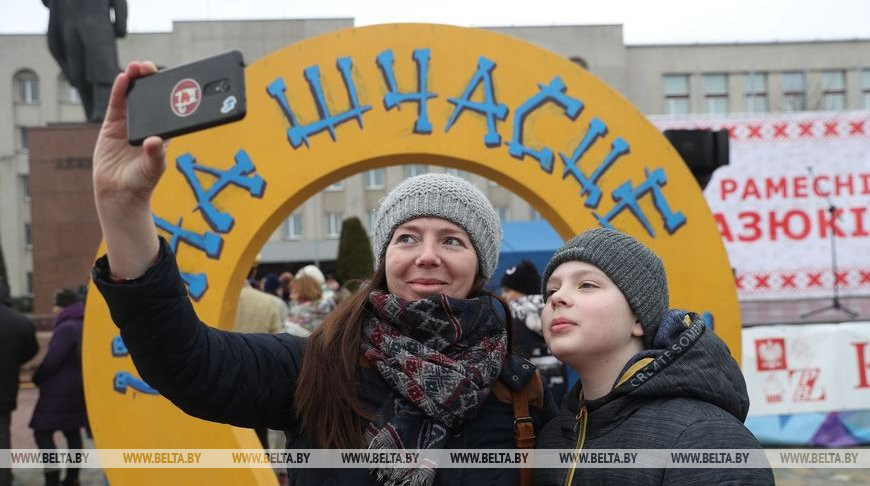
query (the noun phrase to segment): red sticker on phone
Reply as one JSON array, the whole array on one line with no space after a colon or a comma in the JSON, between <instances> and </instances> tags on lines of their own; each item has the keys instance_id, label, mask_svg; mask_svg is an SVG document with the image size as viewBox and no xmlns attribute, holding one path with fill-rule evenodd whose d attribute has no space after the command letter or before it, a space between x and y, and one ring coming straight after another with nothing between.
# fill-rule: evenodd
<instances>
[{"instance_id":1,"label":"red sticker on phone","mask_svg":"<svg viewBox=\"0 0 870 486\"><path fill-rule=\"evenodd\" d=\"M178 82L172 90L170 98L170 105L174 114L180 117L186 117L194 113L200 104L201 98L201 89L199 84L194 80L189 77Z\"/></svg>"}]
</instances>

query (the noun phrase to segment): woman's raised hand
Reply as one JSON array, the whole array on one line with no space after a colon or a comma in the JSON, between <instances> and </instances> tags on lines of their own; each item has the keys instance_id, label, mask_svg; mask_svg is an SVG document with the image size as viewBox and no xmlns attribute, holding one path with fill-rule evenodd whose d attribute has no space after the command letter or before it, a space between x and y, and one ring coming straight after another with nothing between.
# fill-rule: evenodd
<instances>
[{"instance_id":1,"label":"woman's raised hand","mask_svg":"<svg viewBox=\"0 0 870 486\"><path fill-rule=\"evenodd\" d=\"M115 80L110 97L108 109L95 148L93 160L93 178L95 201L112 272L117 276L130 278L142 275L147 269L158 250L157 233L152 219L150 202L154 190L165 169L165 156L163 140L155 136L147 138L141 147L130 145L127 139L127 104L126 93L131 80L158 71L153 62L132 62Z\"/></svg>"}]
</instances>

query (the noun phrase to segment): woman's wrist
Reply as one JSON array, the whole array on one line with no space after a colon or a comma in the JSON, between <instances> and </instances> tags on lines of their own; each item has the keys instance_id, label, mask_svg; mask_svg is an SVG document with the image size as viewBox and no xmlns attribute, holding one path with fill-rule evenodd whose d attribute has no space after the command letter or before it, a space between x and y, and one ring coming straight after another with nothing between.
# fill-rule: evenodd
<instances>
[{"instance_id":1,"label":"woman's wrist","mask_svg":"<svg viewBox=\"0 0 870 486\"><path fill-rule=\"evenodd\" d=\"M125 276L117 275L111 268L111 263L109 266L109 279L112 283L119 284L128 283L136 280L140 278L146 274L152 267L157 264L160 258L161 254L161 249L159 246L157 251L154 255L147 268L140 275L134 276Z\"/></svg>"},{"instance_id":2,"label":"woman's wrist","mask_svg":"<svg viewBox=\"0 0 870 486\"><path fill-rule=\"evenodd\" d=\"M151 265L154 257L159 252L159 241L150 210L146 212L137 211L138 214L127 214L127 218L117 219L100 214L101 227L107 250L108 263L113 277L124 280L137 278L144 274Z\"/></svg>"}]
</instances>

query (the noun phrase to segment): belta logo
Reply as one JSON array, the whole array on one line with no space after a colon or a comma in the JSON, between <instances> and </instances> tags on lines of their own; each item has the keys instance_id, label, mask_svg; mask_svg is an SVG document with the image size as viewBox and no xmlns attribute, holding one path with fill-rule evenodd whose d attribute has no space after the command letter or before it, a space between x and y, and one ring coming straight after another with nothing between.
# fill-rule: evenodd
<instances>
[{"instance_id":1,"label":"belta logo","mask_svg":"<svg viewBox=\"0 0 870 486\"><path fill-rule=\"evenodd\" d=\"M199 84L194 80L189 77L178 82L173 89L170 96L170 105L174 114L180 117L186 117L194 113L200 104L201 98L201 89Z\"/></svg>"}]
</instances>

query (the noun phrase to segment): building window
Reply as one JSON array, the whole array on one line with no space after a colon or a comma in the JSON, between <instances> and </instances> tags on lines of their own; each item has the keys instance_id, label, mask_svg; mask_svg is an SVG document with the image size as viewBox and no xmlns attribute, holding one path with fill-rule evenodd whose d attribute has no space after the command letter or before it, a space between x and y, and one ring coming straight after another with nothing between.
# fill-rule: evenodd
<instances>
[{"instance_id":1,"label":"building window","mask_svg":"<svg viewBox=\"0 0 870 486\"><path fill-rule=\"evenodd\" d=\"M364 185L365 189L370 190L376 190L384 188L384 178L385 170L382 168L368 171L364 174Z\"/></svg>"},{"instance_id":2,"label":"building window","mask_svg":"<svg viewBox=\"0 0 870 486\"><path fill-rule=\"evenodd\" d=\"M426 165L414 164L412 165L404 165L404 177L407 178L423 174L428 172Z\"/></svg>"},{"instance_id":3,"label":"building window","mask_svg":"<svg viewBox=\"0 0 870 486\"><path fill-rule=\"evenodd\" d=\"M26 274L26 288L27 294L32 295L33 293L33 272L28 271Z\"/></svg>"},{"instance_id":4,"label":"building window","mask_svg":"<svg viewBox=\"0 0 870 486\"><path fill-rule=\"evenodd\" d=\"M77 90L62 73L57 81L60 88L60 99L63 104L81 104L81 99Z\"/></svg>"},{"instance_id":5,"label":"building window","mask_svg":"<svg viewBox=\"0 0 870 486\"><path fill-rule=\"evenodd\" d=\"M18 127L18 135L19 149L22 151L29 151L28 132L28 127Z\"/></svg>"},{"instance_id":6,"label":"building window","mask_svg":"<svg viewBox=\"0 0 870 486\"><path fill-rule=\"evenodd\" d=\"M465 179L469 179L468 172L461 170L453 168L447 168L446 173L451 175Z\"/></svg>"},{"instance_id":7,"label":"building window","mask_svg":"<svg viewBox=\"0 0 870 486\"><path fill-rule=\"evenodd\" d=\"M703 86L705 109L705 113L718 114L724 114L728 113L729 98L728 81L728 74L703 74Z\"/></svg>"},{"instance_id":8,"label":"building window","mask_svg":"<svg viewBox=\"0 0 870 486\"><path fill-rule=\"evenodd\" d=\"M25 201L29 201L30 197L29 184L29 175L26 174L18 176L20 177L22 192Z\"/></svg>"},{"instance_id":9,"label":"building window","mask_svg":"<svg viewBox=\"0 0 870 486\"><path fill-rule=\"evenodd\" d=\"M286 239L291 240L297 240L301 239L303 235L302 218L302 214L293 214L288 218L287 222Z\"/></svg>"},{"instance_id":10,"label":"building window","mask_svg":"<svg viewBox=\"0 0 870 486\"><path fill-rule=\"evenodd\" d=\"M665 104L664 109L665 114L678 115L689 113L689 76L685 74L670 74L663 77L664 97Z\"/></svg>"},{"instance_id":11,"label":"building window","mask_svg":"<svg viewBox=\"0 0 870 486\"><path fill-rule=\"evenodd\" d=\"M863 109L870 109L870 69L864 69L861 74L861 81L863 100Z\"/></svg>"},{"instance_id":12,"label":"building window","mask_svg":"<svg viewBox=\"0 0 870 486\"><path fill-rule=\"evenodd\" d=\"M758 113L769 111L767 88L767 73L747 73L744 78L744 87L745 111L749 113Z\"/></svg>"},{"instance_id":13,"label":"building window","mask_svg":"<svg viewBox=\"0 0 870 486\"><path fill-rule=\"evenodd\" d=\"M15 74L14 78L16 89L15 87L16 102L24 104L39 104L39 81L37 75L32 71L26 69Z\"/></svg>"},{"instance_id":14,"label":"building window","mask_svg":"<svg viewBox=\"0 0 870 486\"><path fill-rule=\"evenodd\" d=\"M782 80L782 85L783 111L804 111L807 109L806 98L806 91L805 76L803 72L785 72L781 74Z\"/></svg>"},{"instance_id":15,"label":"building window","mask_svg":"<svg viewBox=\"0 0 870 486\"><path fill-rule=\"evenodd\" d=\"M503 222L508 221L509 217L509 208L505 207L498 207L497 210L499 218L499 220Z\"/></svg>"},{"instance_id":16,"label":"building window","mask_svg":"<svg viewBox=\"0 0 870 486\"><path fill-rule=\"evenodd\" d=\"M837 71L824 71L821 73L822 77L822 91L821 110L846 110L846 104L845 71L839 70Z\"/></svg>"},{"instance_id":17,"label":"building window","mask_svg":"<svg viewBox=\"0 0 870 486\"><path fill-rule=\"evenodd\" d=\"M26 247L31 247L32 245L31 224L28 221L28 223L24 223L24 237L25 241L24 242Z\"/></svg>"},{"instance_id":18,"label":"building window","mask_svg":"<svg viewBox=\"0 0 870 486\"><path fill-rule=\"evenodd\" d=\"M342 213L326 213L325 217L326 221L326 226L325 237L329 239L337 239L340 235L343 218Z\"/></svg>"},{"instance_id":19,"label":"building window","mask_svg":"<svg viewBox=\"0 0 870 486\"><path fill-rule=\"evenodd\" d=\"M344 188L344 181L339 181L329 185L326 189L326 191L332 192L337 191L342 191Z\"/></svg>"},{"instance_id":20,"label":"building window","mask_svg":"<svg viewBox=\"0 0 870 486\"><path fill-rule=\"evenodd\" d=\"M370 209L367 213L368 230L369 234L372 234L375 223L376 215L376 210L374 209Z\"/></svg>"}]
</instances>

